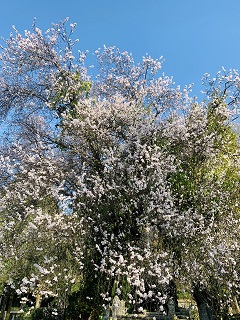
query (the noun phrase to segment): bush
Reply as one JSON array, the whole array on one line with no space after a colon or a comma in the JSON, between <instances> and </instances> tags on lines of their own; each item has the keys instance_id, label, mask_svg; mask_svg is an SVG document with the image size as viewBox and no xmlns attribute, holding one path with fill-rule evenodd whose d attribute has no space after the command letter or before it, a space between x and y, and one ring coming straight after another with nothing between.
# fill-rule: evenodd
<instances>
[{"instance_id":1,"label":"bush","mask_svg":"<svg viewBox=\"0 0 240 320\"><path fill-rule=\"evenodd\" d=\"M35 310L34 311L32 315L32 320L60 320L62 315L61 314L61 310L60 312L57 308L47 307L43 307Z\"/></svg>"}]
</instances>

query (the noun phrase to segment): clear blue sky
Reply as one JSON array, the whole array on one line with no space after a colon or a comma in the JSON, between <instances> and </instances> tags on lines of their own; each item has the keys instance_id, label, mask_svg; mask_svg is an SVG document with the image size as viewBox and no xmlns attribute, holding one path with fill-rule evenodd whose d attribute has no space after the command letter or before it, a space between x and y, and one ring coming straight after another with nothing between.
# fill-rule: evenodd
<instances>
[{"instance_id":1,"label":"clear blue sky","mask_svg":"<svg viewBox=\"0 0 240 320\"><path fill-rule=\"evenodd\" d=\"M194 95L200 95L202 75L207 72L213 75L223 66L227 69L231 68L240 69L240 0L118 0L37 0L2 0L0 14L0 35L6 38L11 31L11 26L15 25L18 30L30 29L34 18L37 17L37 26L45 31L53 23L68 16L71 22L77 22L76 37L80 40L78 44L79 49L83 51L87 49L91 52L104 45L114 45L125 51L130 51L137 62L147 53L156 58L162 55L165 59L163 70L168 76L173 76L176 83L182 86L186 84L195 83Z\"/></svg>"}]
</instances>

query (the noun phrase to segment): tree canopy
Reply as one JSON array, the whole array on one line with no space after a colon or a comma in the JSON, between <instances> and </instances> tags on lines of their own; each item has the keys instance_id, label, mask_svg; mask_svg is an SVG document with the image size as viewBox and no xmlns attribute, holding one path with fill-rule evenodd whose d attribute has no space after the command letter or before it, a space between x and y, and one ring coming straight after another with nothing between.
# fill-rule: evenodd
<instances>
[{"instance_id":1,"label":"tree canopy","mask_svg":"<svg viewBox=\"0 0 240 320\"><path fill-rule=\"evenodd\" d=\"M174 85L172 78L161 73L163 59L154 60L148 55L136 64L131 54L112 47L95 51L99 74L96 78L90 77L84 64L85 54L80 52L78 58L74 57L76 41L72 40L75 24L68 26L66 21L55 24L44 33L34 24L32 30L22 35L16 30L2 46L0 56L0 114L6 129L1 143L0 172L0 247L1 291L8 297L17 294L23 307L33 305L27 312L34 312L47 301L53 306L52 317L56 312L58 319L71 319L81 314L83 318L98 318L111 303L115 294L125 301L129 312L138 313L150 308L151 303L159 310L171 296L171 283L193 295L199 306L206 305L219 316L239 293L240 223L239 201L240 171L238 131L233 127L239 115L239 74L235 70L219 72L215 78L205 75L206 98L200 103L190 96L190 86L183 89ZM199 308L200 318L204 317Z\"/></svg>"}]
</instances>

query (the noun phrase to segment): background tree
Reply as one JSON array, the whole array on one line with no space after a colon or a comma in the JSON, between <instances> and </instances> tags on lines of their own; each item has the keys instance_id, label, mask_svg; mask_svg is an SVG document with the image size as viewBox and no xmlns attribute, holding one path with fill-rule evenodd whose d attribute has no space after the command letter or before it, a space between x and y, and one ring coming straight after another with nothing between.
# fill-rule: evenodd
<instances>
[{"instance_id":1,"label":"background tree","mask_svg":"<svg viewBox=\"0 0 240 320\"><path fill-rule=\"evenodd\" d=\"M171 149L180 161L179 171L171 176L173 190L177 197L177 206L180 210L179 215L183 217L172 221L175 225L181 221L178 233L173 240L172 246L176 248L178 243L182 244L175 253L176 257L180 264L180 269L181 278L185 278L183 272L187 274L187 279L191 279L190 275L193 271L194 295L201 310L204 309L205 314L207 303L211 312L220 313L222 302L229 303L228 298L232 291L229 287L234 283L236 292L240 286L238 280L233 280L232 275L240 268L238 263L239 257L239 207L239 147L237 134L233 132L230 121L235 114L235 109L233 114L226 99L221 102L215 98L202 107L195 106L183 121L180 135L178 129L175 135L175 142L171 145ZM222 236L225 231L227 236Z\"/></svg>"}]
</instances>

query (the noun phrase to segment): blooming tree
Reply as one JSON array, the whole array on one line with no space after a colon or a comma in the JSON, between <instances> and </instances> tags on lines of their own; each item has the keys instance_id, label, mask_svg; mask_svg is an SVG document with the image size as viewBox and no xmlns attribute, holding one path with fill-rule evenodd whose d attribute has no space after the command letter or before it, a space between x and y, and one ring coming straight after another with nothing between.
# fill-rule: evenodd
<instances>
[{"instance_id":1,"label":"blooming tree","mask_svg":"<svg viewBox=\"0 0 240 320\"><path fill-rule=\"evenodd\" d=\"M189 291L193 290L193 294L198 303L201 320L206 318L207 303L216 303L219 312L222 304L230 301L239 288L239 160L239 143L230 123L238 115L239 97L239 77L237 72L220 74L212 81L208 75L203 79L207 84L207 101L201 104L188 96L190 88L175 87L172 79L160 73L163 59L155 60L148 56L144 57L141 63L136 64L130 54L111 47L95 51L99 65L99 75L90 81L83 64L84 54L76 62L73 53L74 42L71 38L75 25L70 25L70 34L67 30L65 21L53 26L45 34L34 26L32 32L25 32L24 37L17 32L6 41L1 53L0 96L1 115L15 125L11 127L8 143L1 143L2 152L0 170L2 174L0 210L1 222L1 266L3 287L13 289L23 298L34 296L37 308L46 297L53 297L63 317L67 314L71 295L80 300L77 310L84 317L97 318L104 308L111 304L114 294L125 300L131 312L138 313L147 308L150 300L159 309L169 297L169 285L173 282Z\"/></svg>"},{"instance_id":2,"label":"blooming tree","mask_svg":"<svg viewBox=\"0 0 240 320\"><path fill-rule=\"evenodd\" d=\"M203 312L208 305L212 312L219 313L223 301L227 304L229 298L234 292L238 292L239 282L237 275L239 254L239 148L237 136L226 122L231 117L226 118L226 103L223 110L214 107L210 104L204 109L195 106L189 114L189 117L185 123L185 128L181 135L175 134L175 141L171 146L172 152L177 153L181 160L179 170L171 178L173 189L177 200L176 204L180 211L172 221L171 231L178 225L178 232L175 228L176 233L171 239L179 269L181 281L186 280L185 289L188 287L187 282L193 288L194 296ZM199 124L193 129L193 123ZM230 289L228 285L236 287ZM179 147L182 148L179 154Z\"/></svg>"},{"instance_id":3,"label":"blooming tree","mask_svg":"<svg viewBox=\"0 0 240 320\"><path fill-rule=\"evenodd\" d=\"M40 300L50 297L56 297L64 310L67 301L65 296L71 292L81 281L82 258L82 246L84 234L81 224L81 220L77 218L75 214L67 215L64 208L67 200L61 195L61 172L55 163L62 160L54 154L40 143L40 147L27 150L16 143L13 150L8 150L9 154L1 157L1 169L10 174L1 191L1 265L2 281L5 285L5 292L10 295L15 291L24 302L35 302L37 308L40 304Z\"/></svg>"}]
</instances>

